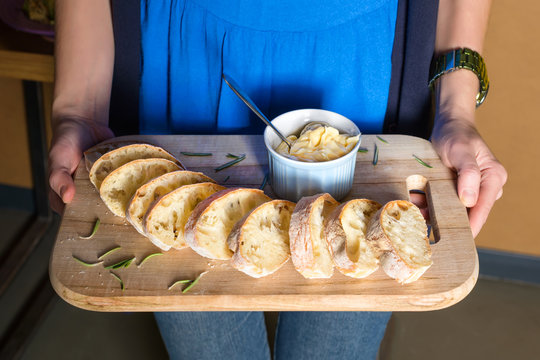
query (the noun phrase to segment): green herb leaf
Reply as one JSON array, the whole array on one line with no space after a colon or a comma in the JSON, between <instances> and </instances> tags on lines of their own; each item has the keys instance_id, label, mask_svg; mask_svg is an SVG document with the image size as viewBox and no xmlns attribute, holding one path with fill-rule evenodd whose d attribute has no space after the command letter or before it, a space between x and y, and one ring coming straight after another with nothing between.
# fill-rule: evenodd
<instances>
[{"instance_id":1,"label":"green herb leaf","mask_svg":"<svg viewBox=\"0 0 540 360\"><path fill-rule=\"evenodd\" d=\"M183 288L182 293L186 293L187 292L195 285L196 285L203 275L204 275L209 271L204 271L206 272L203 272L192 282L184 289Z\"/></svg>"},{"instance_id":2,"label":"green herb leaf","mask_svg":"<svg viewBox=\"0 0 540 360\"><path fill-rule=\"evenodd\" d=\"M243 155L237 158L236 159L226 163L214 169L216 173L217 172L220 171L236 164L240 162L246 158L246 156L244 153Z\"/></svg>"},{"instance_id":3,"label":"green herb leaf","mask_svg":"<svg viewBox=\"0 0 540 360\"><path fill-rule=\"evenodd\" d=\"M358 152L359 153L367 153L368 151L368 149L364 147L359 147Z\"/></svg>"},{"instance_id":4,"label":"green herb leaf","mask_svg":"<svg viewBox=\"0 0 540 360\"><path fill-rule=\"evenodd\" d=\"M378 161L378 156L379 152L378 148L376 144L374 144L374 154L372 163L373 165L377 165Z\"/></svg>"},{"instance_id":5,"label":"green herb leaf","mask_svg":"<svg viewBox=\"0 0 540 360\"><path fill-rule=\"evenodd\" d=\"M235 158L239 158L243 155L238 156L240 155L235 155L231 153L229 153L225 156L229 158L233 158L237 159Z\"/></svg>"},{"instance_id":6,"label":"green herb leaf","mask_svg":"<svg viewBox=\"0 0 540 360\"><path fill-rule=\"evenodd\" d=\"M96 233L97 232L100 225L100 219L98 218L95 223L92 231L90 235L85 237L81 236L78 237L81 239L85 239L83 240L91 239Z\"/></svg>"},{"instance_id":7,"label":"green herb leaf","mask_svg":"<svg viewBox=\"0 0 540 360\"><path fill-rule=\"evenodd\" d=\"M417 161L418 162L424 166L430 168L432 168L432 166L428 164L421 159L415 155L414 154L412 155Z\"/></svg>"},{"instance_id":8,"label":"green herb leaf","mask_svg":"<svg viewBox=\"0 0 540 360\"><path fill-rule=\"evenodd\" d=\"M268 172L263 179L263 181L260 187L259 188L260 190L264 190L265 187L268 181L269 176Z\"/></svg>"},{"instance_id":9,"label":"green herb leaf","mask_svg":"<svg viewBox=\"0 0 540 360\"><path fill-rule=\"evenodd\" d=\"M192 282L192 280L187 279L185 280L179 280L175 282L168 287L168 290L170 290L174 287L179 284L184 284Z\"/></svg>"},{"instance_id":10,"label":"green herb leaf","mask_svg":"<svg viewBox=\"0 0 540 360\"><path fill-rule=\"evenodd\" d=\"M230 178L230 176L227 176L223 181L223 183L226 183Z\"/></svg>"},{"instance_id":11,"label":"green herb leaf","mask_svg":"<svg viewBox=\"0 0 540 360\"><path fill-rule=\"evenodd\" d=\"M95 263L88 263L72 255L73 259L75 260L84 266L89 267L93 267L98 265L102 263L104 261L100 261Z\"/></svg>"},{"instance_id":12,"label":"green herb leaf","mask_svg":"<svg viewBox=\"0 0 540 360\"><path fill-rule=\"evenodd\" d=\"M119 246L114 248L113 248L107 251L98 257L99 260L101 260L105 257L118 250L122 248Z\"/></svg>"},{"instance_id":13,"label":"green herb leaf","mask_svg":"<svg viewBox=\"0 0 540 360\"><path fill-rule=\"evenodd\" d=\"M384 143L389 144L389 142L381 137L377 135L376 138L377 136L377 140L378 139Z\"/></svg>"},{"instance_id":14,"label":"green herb leaf","mask_svg":"<svg viewBox=\"0 0 540 360\"><path fill-rule=\"evenodd\" d=\"M139 268L148 260L153 257L163 255L163 253L153 253L147 256L139 263L137 267Z\"/></svg>"},{"instance_id":15,"label":"green herb leaf","mask_svg":"<svg viewBox=\"0 0 540 360\"><path fill-rule=\"evenodd\" d=\"M115 269L124 268L128 268L135 259L135 257L132 258L123 260L115 264L111 265L105 267L105 269Z\"/></svg>"},{"instance_id":16,"label":"green herb leaf","mask_svg":"<svg viewBox=\"0 0 540 360\"><path fill-rule=\"evenodd\" d=\"M124 291L125 287L124 288L124 284L120 277L112 272L109 273L113 276L113 277L119 281L120 285L122 291Z\"/></svg>"},{"instance_id":17,"label":"green herb leaf","mask_svg":"<svg viewBox=\"0 0 540 360\"><path fill-rule=\"evenodd\" d=\"M211 156L214 154L210 153L204 153L188 152L181 152L182 155L189 156Z\"/></svg>"}]
</instances>

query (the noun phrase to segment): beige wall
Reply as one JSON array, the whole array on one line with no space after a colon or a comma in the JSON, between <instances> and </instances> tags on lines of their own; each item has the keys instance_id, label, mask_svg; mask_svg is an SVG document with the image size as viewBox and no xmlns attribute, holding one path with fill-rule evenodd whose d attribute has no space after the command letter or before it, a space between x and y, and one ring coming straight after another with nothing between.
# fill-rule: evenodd
<instances>
[{"instance_id":1,"label":"beige wall","mask_svg":"<svg viewBox=\"0 0 540 360\"><path fill-rule=\"evenodd\" d=\"M540 130L540 73L538 64L540 59L540 24L537 19L540 14L540 3L533 0L495 0L493 4L484 53L491 82L490 93L485 103L478 111L478 127L493 151L509 172L509 179L504 191L503 198L497 202L484 229L477 238L477 244L484 247L540 255L540 236L535 229L540 220L537 207L540 202L540 146L538 142Z\"/></svg>"},{"instance_id":2,"label":"beige wall","mask_svg":"<svg viewBox=\"0 0 540 360\"><path fill-rule=\"evenodd\" d=\"M23 91L22 82L18 80L5 78L0 77L0 154L4 154L0 159L0 184L30 188L32 187L32 179L26 128L25 112L23 100ZM53 87L52 84L43 84L43 94L46 117L46 128L48 140L50 143L50 117Z\"/></svg>"},{"instance_id":3,"label":"beige wall","mask_svg":"<svg viewBox=\"0 0 540 360\"><path fill-rule=\"evenodd\" d=\"M534 227L540 220L537 215L536 207L540 202L540 187L534 185L540 181L540 147L537 143L540 124L538 113L540 106L540 70L538 65L540 57L540 40L536 38L540 31L540 26L536 19L540 13L540 3L533 0L496 0L493 5L484 53L491 81L490 93L485 104L478 111L478 127L496 155L506 167L510 175L503 198L497 202L487 223L477 240L477 244L482 247L536 255L540 255L540 237ZM20 84L14 80L0 79L0 154L11 154L0 158L0 183L29 187L31 186L25 128ZM47 93L50 100L50 87Z\"/></svg>"},{"instance_id":4,"label":"beige wall","mask_svg":"<svg viewBox=\"0 0 540 360\"><path fill-rule=\"evenodd\" d=\"M22 85L20 81L13 79L0 78L0 153L8 156L0 156L0 184L5 184L26 187L31 187L32 183L29 160L29 153L27 144L26 125L24 114L24 107L22 101Z\"/></svg>"}]
</instances>

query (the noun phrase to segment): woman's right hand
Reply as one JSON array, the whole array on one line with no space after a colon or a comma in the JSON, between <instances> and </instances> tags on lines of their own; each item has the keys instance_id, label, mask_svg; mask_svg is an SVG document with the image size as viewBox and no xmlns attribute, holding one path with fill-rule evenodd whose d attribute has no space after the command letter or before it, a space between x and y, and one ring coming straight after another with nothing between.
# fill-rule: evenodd
<instances>
[{"instance_id":1,"label":"woman's right hand","mask_svg":"<svg viewBox=\"0 0 540 360\"><path fill-rule=\"evenodd\" d=\"M75 194L75 185L72 177L82 157L84 151L97 143L115 136L107 126L93 120L72 117L64 119L57 120L53 129L53 137L49 154L49 199L52 209L62 214L65 204L71 202Z\"/></svg>"}]
</instances>

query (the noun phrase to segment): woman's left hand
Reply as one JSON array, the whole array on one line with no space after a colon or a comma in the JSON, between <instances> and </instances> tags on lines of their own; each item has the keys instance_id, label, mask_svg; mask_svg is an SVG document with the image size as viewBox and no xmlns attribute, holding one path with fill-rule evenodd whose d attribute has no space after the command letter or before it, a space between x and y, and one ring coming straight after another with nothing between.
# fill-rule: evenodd
<instances>
[{"instance_id":1,"label":"woman's left hand","mask_svg":"<svg viewBox=\"0 0 540 360\"><path fill-rule=\"evenodd\" d=\"M503 195L503 186L507 180L507 173L505 169L492 153L478 132L473 122L461 119L449 119L439 116L435 123L435 127L432 134L432 144L446 166L457 171L457 189L460 200L469 210L469 219L473 236L476 237L484 224L493 205Z\"/></svg>"}]
</instances>

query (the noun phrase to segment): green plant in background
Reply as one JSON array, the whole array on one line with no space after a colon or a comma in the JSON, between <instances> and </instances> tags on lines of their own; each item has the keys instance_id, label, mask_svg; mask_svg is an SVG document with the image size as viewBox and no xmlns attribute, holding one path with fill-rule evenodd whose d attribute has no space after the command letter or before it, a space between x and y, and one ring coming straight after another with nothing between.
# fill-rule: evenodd
<instances>
[{"instance_id":1,"label":"green plant in background","mask_svg":"<svg viewBox=\"0 0 540 360\"><path fill-rule=\"evenodd\" d=\"M25 0L23 4L22 9L27 17L31 20L45 24L53 25L55 16L54 17L55 0Z\"/></svg>"}]
</instances>

